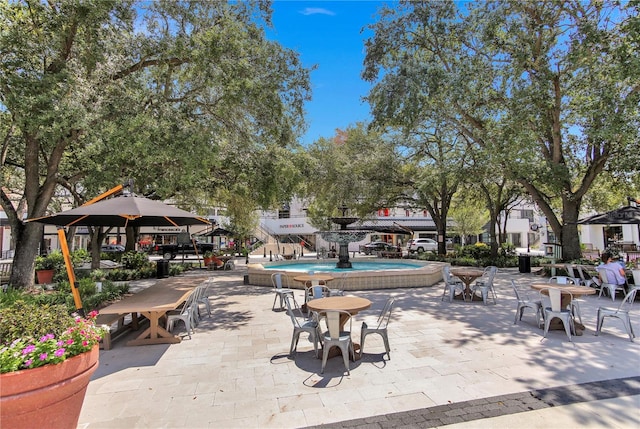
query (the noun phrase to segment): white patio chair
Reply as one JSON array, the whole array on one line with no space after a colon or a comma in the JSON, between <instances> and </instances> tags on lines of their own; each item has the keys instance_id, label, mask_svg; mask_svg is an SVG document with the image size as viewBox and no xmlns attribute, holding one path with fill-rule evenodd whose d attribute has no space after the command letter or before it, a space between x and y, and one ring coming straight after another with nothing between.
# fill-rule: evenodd
<instances>
[{"instance_id":1,"label":"white patio chair","mask_svg":"<svg viewBox=\"0 0 640 429\"><path fill-rule=\"evenodd\" d=\"M515 324L522 319L523 313L526 308L530 308L536 312L536 320L538 327L541 327L544 321L542 304L541 300L532 298L530 295L532 289L524 287L518 284L513 280L511 280L513 290L514 290L517 300L517 305L514 323Z\"/></svg>"},{"instance_id":2,"label":"white patio chair","mask_svg":"<svg viewBox=\"0 0 640 429\"><path fill-rule=\"evenodd\" d=\"M273 273L271 276L271 281L273 286L274 298L272 310L275 310L275 303L279 298L280 305L279 309L280 311L284 310L284 296L289 295L293 295L293 290L287 287L290 283L287 275L283 273Z\"/></svg>"},{"instance_id":3,"label":"white patio chair","mask_svg":"<svg viewBox=\"0 0 640 429\"><path fill-rule=\"evenodd\" d=\"M586 287L581 285L580 280L577 278L565 276L553 276L549 279L549 283L553 284L562 285L568 285L580 287ZM580 323L582 324L580 305L580 300L576 298L572 298L569 304L569 309L574 316L578 318Z\"/></svg>"},{"instance_id":4,"label":"white patio chair","mask_svg":"<svg viewBox=\"0 0 640 429\"><path fill-rule=\"evenodd\" d=\"M635 299L636 294L640 287L636 286L630 290L617 308L599 307L597 313L597 326L595 335L598 336L602 328L605 317L619 318L623 323L630 340L632 343L635 336L630 318L630 313L631 307Z\"/></svg>"},{"instance_id":5,"label":"white patio chair","mask_svg":"<svg viewBox=\"0 0 640 429\"><path fill-rule=\"evenodd\" d=\"M557 318L562 321L565 331L571 342L572 340L572 332L574 331L573 320L573 316L570 310L566 308L562 308L561 299L562 293L562 289L550 287L550 288L541 289L539 292L544 311L544 337L545 339L549 329L551 320ZM573 298L572 294L565 291L564 293L569 294L572 301Z\"/></svg>"},{"instance_id":6,"label":"white patio chair","mask_svg":"<svg viewBox=\"0 0 640 429\"><path fill-rule=\"evenodd\" d=\"M573 277L565 276L551 276L548 281L550 283L554 283L560 285L578 285L580 281Z\"/></svg>"},{"instance_id":7,"label":"white patio chair","mask_svg":"<svg viewBox=\"0 0 640 429\"><path fill-rule=\"evenodd\" d=\"M350 376L349 359L350 354L354 355L353 343L351 338L352 322L352 317L350 313L340 310L330 310L318 313L318 319L325 322L327 330L323 334L323 355L321 373L324 373L329 351L334 346L340 348L347 373ZM341 326L345 326L348 321L348 329L341 329Z\"/></svg>"},{"instance_id":8,"label":"white patio chair","mask_svg":"<svg viewBox=\"0 0 640 429\"><path fill-rule=\"evenodd\" d=\"M305 303L312 300L331 296L331 290L327 286L321 285L317 281L313 280L311 286L305 288Z\"/></svg>"},{"instance_id":9,"label":"white patio chair","mask_svg":"<svg viewBox=\"0 0 640 429\"><path fill-rule=\"evenodd\" d=\"M167 331L171 332L176 321L182 321L185 326L186 332L190 339L192 332L195 333L196 317L198 310L197 298L199 293L196 287L188 296L184 304L180 309L173 311L167 312L167 322L166 320Z\"/></svg>"},{"instance_id":10,"label":"white patio chair","mask_svg":"<svg viewBox=\"0 0 640 429\"><path fill-rule=\"evenodd\" d=\"M495 275L497 272L497 266L489 266L484 269L483 276L476 282L472 289L472 294L471 298L473 299L473 296L477 290L480 290L484 305L486 305L489 294L490 292L493 299L493 303L496 304L497 295L495 291L493 283Z\"/></svg>"},{"instance_id":11,"label":"white patio chair","mask_svg":"<svg viewBox=\"0 0 640 429\"><path fill-rule=\"evenodd\" d=\"M200 307L199 309L200 303L204 305L208 316L211 316L211 306L209 296L210 298L210 292L213 285L214 280L215 279L211 278L206 281L203 285L197 286L201 289L198 298L197 296L198 313L200 316Z\"/></svg>"},{"instance_id":12,"label":"white patio chair","mask_svg":"<svg viewBox=\"0 0 640 429\"><path fill-rule=\"evenodd\" d=\"M395 298L391 297L386 302L378 317L376 323L369 326L366 321L362 321L360 345L360 355L364 354L364 345L366 336L373 333L378 334L382 337L389 360L390 360L390 349L388 337L388 326L390 319Z\"/></svg>"},{"instance_id":13,"label":"white patio chair","mask_svg":"<svg viewBox=\"0 0 640 429\"><path fill-rule=\"evenodd\" d=\"M576 266L576 270L580 279L580 283L585 286L590 287L599 287L599 286L594 280L592 276L590 275L585 267L581 265Z\"/></svg>"},{"instance_id":14,"label":"white patio chair","mask_svg":"<svg viewBox=\"0 0 640 429\"><path fill-rule=\"evenodd\" d=\"M462 293L463 298L466 302L465 284L451 274L449 265L444 265L442 268L442 273L444 284L443 294L441 298L442 302L447 295L449 298L449 302L452 302L456 292L458 291Z\"/></svg>"},{"instance_id":15,"label":"white patio chair","mask_svg":"<svg viewBox=\"0 0 640 429\"><path fill-rule=\"evenodd\" d=\"M296 352L299 339L301 333L307 333L309 336L309 340L313 343L315 356L317 359L318 355L318 344L320 341L320 334L317 321L315 317L307 318L300 316L302 313L293 295L285 295L284 298L287 313L292 321L293 329L292 339L289 354L292 355Z\"/></svg>"},{"instance_id":16,"label":"white patio chair","mask_svg":"<svg viewBox=\"0 0 640 429\"><path fill-rule=\"evenodd\" d=\"M618 285L614 283L610 283L611 280L615 281L615 274L608 275L607 270L599 267L595 269L597 269L601 283L600 284L600 292L597 298L600 298L605 290L608 292L612 300L615 301L616 293L621 292L624 296L626 283L623 285Z\"/></svg>"}]
</instances>

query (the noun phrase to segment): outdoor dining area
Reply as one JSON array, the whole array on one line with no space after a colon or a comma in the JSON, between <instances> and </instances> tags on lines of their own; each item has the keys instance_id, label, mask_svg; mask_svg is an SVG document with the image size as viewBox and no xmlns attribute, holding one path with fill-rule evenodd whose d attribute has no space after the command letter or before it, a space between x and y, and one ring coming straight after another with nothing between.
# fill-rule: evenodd
<instances>
[{"instance_id":1,"label":"outdoor dining area","mask_svg":"<svg viewBox=\"0 0 640 429\"><path fill-rule=\"evenodd\" d=\"M143 425L161 421L179 427L199 427L205 424L221 427L304 427L387 413L475 400L497 395L599 380L640 376L637 364L638 343L629 332L638 325L640 306L636 303L625 313L632 300L624 301L620 293L614 299L592 287L550 282L550 276L518 273L517 269L496 269L485 305L480 288L475 290L475 300L454 299L468 286L462 281L450 303L444 280L429 288L362 290L332 296L331 289L339 290L340 275L316 272L312 275L331 276L332 280L282 278L281 287L244 285L241 266L237 271L206 272L206 277L193 273L187 281L178 277L154 281L154 285L181 280L189 290L207 284L206 298L199 301L200 318L194 327L177 320L169 327L164 317L159 317L157 344L131 346L152 338L150 328L145 338L139 338L148 323L143 317L140 330L131 330L100 355L100 365L88 391L79 424ZM553 321L545 332L545 296L536 286L595 289L587 294L561 294L560 314L570 312L573 325L570 338L562 322ZM119 401L123 391L136 396L135 404ZM182 341L175 343L160 334L164 329ZM302 281L308 282L309 288L288 288ZM471 290L483 279L481 275L468 284ZM177 407L195 412L172 413L169 409ZM312 287L320 288L321 295L313 294ZM627 331L625 314L629 314L630 326Z\"/></svg>"}]
</instances>

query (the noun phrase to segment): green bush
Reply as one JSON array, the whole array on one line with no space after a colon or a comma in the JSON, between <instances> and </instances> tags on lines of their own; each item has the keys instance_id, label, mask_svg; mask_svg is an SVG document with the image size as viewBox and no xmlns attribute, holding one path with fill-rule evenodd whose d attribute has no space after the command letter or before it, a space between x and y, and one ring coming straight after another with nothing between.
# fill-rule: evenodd
<instances>
[{"instance_id":1,"label":"green bush","mask_svg":"<svg viewBox=\"0 0 640 429\"><path fill-rule=\"evenodd\" d=\"M48 334L54 334L56 337L61 335L67 328L75 324L75 319L68 313L68 309L62 305L55 305L31 303L20 300L14 302L12 306L0 308L0 338L5 339L12 339L30 336L34 338L39 338Z\"/></svg>"},{"instance_id":2,"label":"green bush","mask_svg":"<svg viewBox=\"0 0 640 429\"><path fill-rule=\"evenodd\" d=\"M126 269L131 269L136 270L145 267L149 262L148 254L144 253L135 251L129 251L122 254L121 262Z\"/></svg>"}]
</instances>

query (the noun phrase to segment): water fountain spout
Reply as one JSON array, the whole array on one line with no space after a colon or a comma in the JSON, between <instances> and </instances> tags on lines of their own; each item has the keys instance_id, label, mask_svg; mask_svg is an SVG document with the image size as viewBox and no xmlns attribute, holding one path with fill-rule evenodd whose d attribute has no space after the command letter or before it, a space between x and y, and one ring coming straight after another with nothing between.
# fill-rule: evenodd
<instances>
[{"instance_id":1,"label":"water fountain spout","mask_svg":"<svg viewBox=\"0 0 640 429\"><path fill-rule=\"evenodd\" d=\"M353 268L349 258L348 243L355 242L363 240L367 236L367 231L349 230L348 231L347 226L356 222L359 218L342 216L344 217L336 217L329 219L334 223L341 226L339 230L329 231L325 231L319 232L323 239L330 242L337 242L339 245L338 261L336 265L337 268ZM343 207L343 215L345 214L345 210Z\"/></svg>"}]
</instances>

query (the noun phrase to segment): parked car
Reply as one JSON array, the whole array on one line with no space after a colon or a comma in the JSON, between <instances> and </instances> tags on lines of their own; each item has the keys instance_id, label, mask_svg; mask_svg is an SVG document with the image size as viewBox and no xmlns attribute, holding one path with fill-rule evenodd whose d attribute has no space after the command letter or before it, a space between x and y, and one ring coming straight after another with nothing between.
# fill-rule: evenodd
<instances>
[{"instance_id":1,"label":"parked car","mask_svg":"<svg viewBox=\"0 0 640 429\"><path fill-rule=\"evenodd\" d=\"M101 246L101 252L108 253L114 253L123 252L125 251L125 247L123 245L111 244L109 245L105 245Z\"/></svg>"},{"instance_id":2,"label":"parked car","mask_svg":"<svg viewBox=\"0 0 640 429\"><path fill-rule=\"evenodd\" d=\"M418 238L410 241L408 245L408 249L409 253L416 253L414 252L422 253L426 251L437 251L438 245L436 241L432 239L426 238Z\"/></svg>"},{"instance_id":3,"label":"parked car","mask_svg":"<svg viewBox=\"0 0 640 429\"><path fill-rule=\"evenodd\" d=\"M367 255L373 254L379 251L383 251L396 250L396 247L389 243L380 241L372 242L366 244L362 246L361 252L363 252Z\"/></svg>"}]
</instances>

